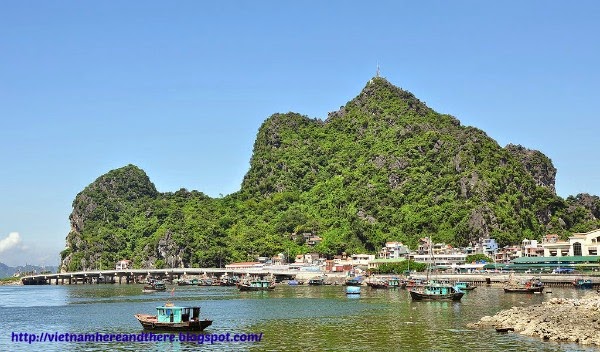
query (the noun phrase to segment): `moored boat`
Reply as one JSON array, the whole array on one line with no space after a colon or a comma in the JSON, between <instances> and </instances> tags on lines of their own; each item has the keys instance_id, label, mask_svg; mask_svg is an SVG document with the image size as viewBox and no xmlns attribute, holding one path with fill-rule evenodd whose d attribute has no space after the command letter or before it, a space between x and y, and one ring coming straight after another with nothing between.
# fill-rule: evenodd
<instances>
[{"instance_id":1,"label":"moored boat","mask_svg":"<svg viewBox=\"0 0 600 352\"><path fill-rule=\"evenodd\" d=\"M374 289L386 289L390 288L389 284L385 281L378 280L376 281L371 281L367 282L367 286L368 286ZM352 287L351 285L350 287Z\"/></svg>"},{"instance_id":2,"label":"moored boat","mask_svg":"<svg viewBox=\"0 0 600 352\"><path fill-rule=\"evenodd\" d=\"M325 285L324 284L324 279L321 277L317 278L314 278L309 280L308 285L315 286Z\"/></svg>"},{"instance_id":3,"label":"moored boat","mask_svg":"<svg viewBox=\"0 0 600 352\"><path fill-rule=\"evenodd\" d=\"M237 283L237 287L238 287L240 291L265 291L272 290L275 288L275 284L271 281L267 280L251 280L253 281Z\"/></svg>"},{"instance_id":4,"label":"moored boat","mask_svg":"<svg viewBox=\"0 0 600 352\"><path fill-rule=\"evenodd\" d=\"M197 285L198 281L197 279L179 279L177 283L178 286L184 286Z\"/></svg>"},{"instance_id":5,"label":"moored boat","mask_svg":"<svg viewBox=\"0 0 600 352\"><path fill-rule=\"evenodd\" d=\"M573 281L573 283L574 287L582 289L591 289L593 288L593 284L591 279L586 279L580 278Z\"/></svg>"},{"instance_id":6,"label":"moored boat","mask_svg":"<svg viewBox=\"0 0 600 352\"><path fill-rule=\"evenodd\" d=\"M205 319L203 320L200 319L200 307L194 306L190 307L184 306L175 306L168 301L164 306L156 307L157 311L156 315L143 314L139 313L134 315L136 318L146 330L166 330L189 331L203 331L204 329L212 324L212 320Z\"/></svg>"},{"instance_id":7,"label":"moored boat","mask_svg":"<svg viewBox=\"0 0 600 352\"><path fill-rule=\"evenodd\" d=\"M166 291L166 286L164 282L162 281L150 281L152 282L145 284L142 291L146 293L162 291Z\"/></svg>"},{"instance_id":8,"label":"moored boat","mask_svg":"<svg viewBox=\"0 0 600 352\"><path fill-rule=\"evenodd\" d=\"M543 283L538 279L533 278L522 282L511 282L507 284L504 288L504 293L542 293L544 289Z\"/></svg>"},{"instance_id":9,"label":"moored boat","mask_svg":"<svg viewBox=\"0 0 600 352\"><path fill-rule=\"evenodd\" d=\"M424 300L443 300L460 301L464 294L464 292L457 287L451 285L437 284L429 284L419 287L414 287L409 290L412 299L417 301Z\"/></svg>"},{"instance_id":10,"label":"moored boat","mask_svg":"<svg viewBox=\"0 0 600 352\"><path fill-rule=\"evenodd\" d=\"M345 285L348 286L361 286L362 284L362 278L361 276L357 276L357 277L350 278L345 281Z\"/></svg>"},{"instance_id":11,"label":"moored boat","mask_svg":"<svg viewBox=\"0 0 600 352\"><path fill-rule=\"evenodd\" d=\"M467 282L461 281L454 283L454 286L458 287L461 291L468 291L473 290L477 287L472 284Z\"/></svg>"}]
</instances>

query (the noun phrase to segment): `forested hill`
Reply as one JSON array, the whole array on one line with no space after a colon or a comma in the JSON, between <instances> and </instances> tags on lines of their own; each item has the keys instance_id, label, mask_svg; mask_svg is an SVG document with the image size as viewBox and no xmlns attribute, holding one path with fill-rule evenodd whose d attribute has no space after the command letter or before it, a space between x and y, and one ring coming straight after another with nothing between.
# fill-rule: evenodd
<instances>
[{"instance_id":1,"label":"forested hill","mask_svg":"<svg viewBox=\"0 0 600 352\"><path fill-rule=\"evenodd\" d=\"M174 193L159 193L143 171L132 165L108 172L80 192L74 201L66 250L61 253L63 270L113 267L118 259L133 259L135 267L219 266L229 262L273 255L279 252L294 254L314 251L328 255L367 251L373 253L387 241L398 240L414 246L420 237L426 236L455 245L466 245L488 237L496 238L501 244L517 243L523 238L538 238L547 233L566 234L600 227L600 198L584 194L563 199L555 194L554 184L556 169L543 153L515 145L501 146L479 129L462 125L455 117L433 111L411 93L394 86L384 79L377 77L369 81L360 94L325 120L312 119L296 113L275 114L268 118L259 129L249 169L238 192L215 200L197 191L180 190ZM306 242L307 233L321 237L322 242L311 248Z\"/></svg>"}]
</instances>

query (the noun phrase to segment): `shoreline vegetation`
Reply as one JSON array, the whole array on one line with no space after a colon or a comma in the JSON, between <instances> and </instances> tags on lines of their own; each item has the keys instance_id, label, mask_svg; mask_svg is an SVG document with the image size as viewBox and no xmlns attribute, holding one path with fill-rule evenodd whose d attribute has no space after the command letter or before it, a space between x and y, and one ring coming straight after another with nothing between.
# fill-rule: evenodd
<instances>
[{"instance_id":1,"label":"shoreline vegetation","mask_svg":"<svg viewBox=\"0 0 600 352\"><path fill-rule=\"evenodd\" d=\"M21 277L9 277L7 278L1 278L0 281L0 286L14 286L23 285L22 280L21 282Z\"/></svg>"},{"instance_id":2,"label":"shoreline vegetation","mask_svg":"<svg viewBox=\"0 0 600 352\"><path fill-rule=\"evenodd\" d=\"M547 341L566 342L600 346L600 300L600 294L595 292L578 299L553 298L539 305L523 307L515 307L501 311L493 316L484 316L477 322L466 325L471 328L494 328L500 332L514 331L523 335L540 338Z\"/></svg>"}]
</instances>

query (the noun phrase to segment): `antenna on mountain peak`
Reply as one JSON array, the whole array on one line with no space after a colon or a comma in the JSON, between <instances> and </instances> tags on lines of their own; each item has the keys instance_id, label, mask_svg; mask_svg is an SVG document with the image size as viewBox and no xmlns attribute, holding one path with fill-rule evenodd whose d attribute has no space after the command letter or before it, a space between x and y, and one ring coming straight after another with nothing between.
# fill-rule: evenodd
<instances>
[{"instance_id":1,"label":"antenna on mountain peak","mask_svg":"<svg viewBox=\"0 0 600 352\"><path fill-rule=\"evenodd\" d=\"M380 76L380 67L378 63L377 64L376 77L379 78Z\"/></svg>"}]
</instances>

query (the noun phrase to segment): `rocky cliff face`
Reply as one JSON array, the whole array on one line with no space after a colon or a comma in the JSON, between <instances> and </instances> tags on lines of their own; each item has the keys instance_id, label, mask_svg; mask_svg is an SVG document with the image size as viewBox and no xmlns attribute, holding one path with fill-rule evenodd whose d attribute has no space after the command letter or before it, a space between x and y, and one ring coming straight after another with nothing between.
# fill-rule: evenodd
<instances>
[{"instance_id":1,"label":"rocky cliff face","mask_svg":"<svg viewBox=\"0 0 600 352\"><path fill-rule=\"evenodd\" d=\"M105 243L107 239L101 234L102 223L119 222L120 212L123 208L128 207L138 199L158 197L157 190L144 171L133 165L129 165L122 168L111 171L97 179L78 194L73 202L73 211L69 217L71 229L66 239L67 249L61 253L61 271L66 271L70 268L85 270L99 268L100 255L103 251L111 249ZM88 225L92 227L89 232L97 231L101 233L83 236ZM117 246L120 244L112 243Z\"/></svg>"},{"instance_id":2,"label":"rocky cliff face","mask_svg":"<svg viewBox=\"0 0 600 352\"><path fill-rule=\"evenodd\" d=\"M544 154L536 150L527 149L520 145L509 144L504 148L512 155L519 160L525 169L533 178L538 186L544 187L550 190L555 194L555 179L557 170L553 165L551 160Z\"/></svg>"}]
</instances>

